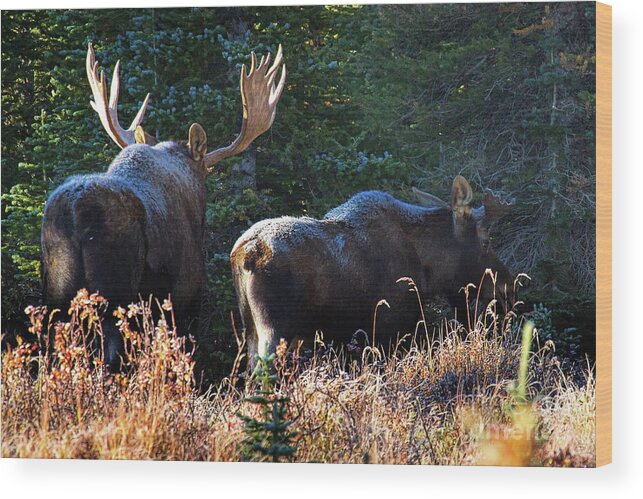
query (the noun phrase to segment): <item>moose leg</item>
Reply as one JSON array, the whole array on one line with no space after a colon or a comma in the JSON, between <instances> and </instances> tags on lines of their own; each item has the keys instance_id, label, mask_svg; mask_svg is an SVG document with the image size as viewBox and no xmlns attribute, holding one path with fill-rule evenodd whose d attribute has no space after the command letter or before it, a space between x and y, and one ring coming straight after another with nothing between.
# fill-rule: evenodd
<instances>
[{"instance_id":1,"label":"moose leg","mask_svg":"<svg viewBox=\"0 0 643 499\"><path fill-rule=\"evenodd\" d=\"M123 346L123 339L113 316L113 310L119 306L125 306L137 300L139 286L145 263L145 244L142 226L132 215L118 204L110 209L101 206L88 205L87 209L78 209L76 231L81 242L82 263L87 288L89 292L98 292L110 303L103 324L104 363L114 372L120 369Z\"/></svg>"},{"instance_id":2,"label":"moose leg","mask_svg":"<svg viewBox=\"0 0 643 499\"><path fill-rule=\"evenodd\" d=\"M235 286L248 346L248 361L253 371L257 364L257 356L267 356L275 350L274 304L271 295L270 287L262 284L263 276L243 270L235 273Z\"/></svg>"},{"instance_id":3,"label":"moose leg","mask_svg":"<svg viewBox=\"0 0 643 499\"><path fill-rule=\"evenodd\" d=\"M87 287L90 292L99 292L109 303L103 323L103 344L104 350L103 354L105 365L113 372L120 370L121 358L123 351L123 339L113 316L113 311L119 306L124 306L137 301L137 292L138 282L132 279L138 272L136 266L142 266L142 262L136 262L132 257L133 248L125 247L119 249L112 247L102 255L101 259L97 260L94 248L83 248L83 259L87 281Z\"/></svg>"},{"instance_id":4,"label":"moose leg","mask_svg":"<svg viewBox=\"0 0 643 499\"><path fill-rule=\"evenodd\" d=\"M74 223L72 211L70 207L69 194L63 191L57 195L52 196L47 203L43 219L42 232L42 250L41 273L44 303L52 310L59 309L64 317L71 300L79 289L85 285L80 248L74 237Z\"/></svg>"},{"instance_id":5,"label":"moose leg","mask_svg":"<svg viewBox=\"0 0 643 499\"><path fill-rule=\"evenodd\" d=\"M180 258L183 263L171 274L166 274L160 279L158 273L147 279L147 285L151 293L153 289L157 294L161 290L168 290L164 295L155 295L156 300L163 300L170 297L173 309L174 324L178 337L185 337L185 348L188 353L196 346L194 340L198 340L202 325L206 325L207 321L201 321L200 316L204 290L206 283L205 278L206 272L201 253L199 248L186 245ZM166 268L171 268L173 261L165 261ZM158 259L162 261L163 255L157 255Z\"/></svg>"},{"instance_id":6,"label":"moose leg","mask_svg":"<svg viewBox=\"0 0 643 499\"><path fill-rule=\"evenodd\" d=\"M275 351L276 344L275 339L275 331L269 311L261 304L254 303L251 309L252 319L249 321L250 327L245 330L248 337L248 355L251 368L253 371L257 364L259 356L266 357Z\"/></svg>"},{"instance_id":7,"label":"moose leg","mask_svg":"<svg viewBox=\"0 0 643 499\"><path fill-rule=\"evenodd\" d=\"M41 275L43 290L43 301L52 310L58 308L66 319L66 311L69 307L70 302L78 290L85 286L82 264L78 248L73 245L70 240L61 239L53 242L47 232L51 232L52 228L47 227L47 231L43 231L43 253L41 265Z\"/></svg>"},{"instance_id":8,"label":"moose leg","mask_svg":"<svg viewBox=\"0 0 643 499\"><path fill-rule=\"evenodd\" d=\"M194 342L198 339L200 321L199 317L201 305L201 290L197 294L189 300L173 300L173 304L175 324L177 335L181 337L185 337L185 348L186 352L191 352L195 346Z\"/></svg>"}]
</instances>

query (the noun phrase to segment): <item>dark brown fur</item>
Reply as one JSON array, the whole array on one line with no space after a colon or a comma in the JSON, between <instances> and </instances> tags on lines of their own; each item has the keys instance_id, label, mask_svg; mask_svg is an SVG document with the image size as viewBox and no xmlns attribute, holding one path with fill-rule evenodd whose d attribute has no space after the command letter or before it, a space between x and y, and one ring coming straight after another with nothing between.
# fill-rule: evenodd
<instances>
[{"instance_id":1,"label":"dark brown fur","mask_svg":"<svg viewBox=\"0 0 643 499\"><path fill-rule=\"evenodd\" d=\"M361 328L371 338L375 308L380 300L385 299L391 308L381 306L377 312L376 343L388 343L396 334L415 330L420 314L416 296L409 292L408 282L396 282L401 278L408 277L414 280L423 298L445 295L454 306L461 303L461 288L470 282L478 284L487 267L498 273L498 289L511 289L512 277L490 248L482 220L470 205L471 189L466 180L459 176L454 183L451 208L447 205L424 207L404 203L383 192L362 192L328 213L323 220L285 217L258 222L239 238L231 252L231 264L242 317L248 338L251 360L257 353L264 355L273 350L278 339L312 341L317 331L322 331L325 341L346 342ZM481 291L484 299L493 298L493 290L486 284Z\"/></svg>"},{"instance_id":2,"label":"dark brown fur","mask_svg":"<svg viewBox=\"0 0 643 499\"><path fill-rule=\"evenodd\" d=\"M118 367L123 342L110 314L116 306L125 306L141 297L147 299L150 294L161 300L171 294L179 332L183 334L194 332L205 279L205 266L202 252L206 195L205 180L207 172L197 148L202 151L205 145L192 140L193 148L173 142L163 142L153 146L138 143L125 148L114 160L105 173L72 176L51 194L46 204L42 229L42 278L45 303L65 311L78 288L86 288L91 292L98 292L108 300L110 305L104 325L106 363L114 369Z\"/></svg>"}]
</instances>

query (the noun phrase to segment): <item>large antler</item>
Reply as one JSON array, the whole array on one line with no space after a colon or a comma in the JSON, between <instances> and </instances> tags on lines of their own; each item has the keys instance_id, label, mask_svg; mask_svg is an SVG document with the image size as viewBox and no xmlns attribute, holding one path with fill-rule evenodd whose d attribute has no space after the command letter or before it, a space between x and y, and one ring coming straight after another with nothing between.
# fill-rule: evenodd
<instances>
[{"instance_id":1,"label":"large antler","mask_svg":"<svg viewBox=\"0 0 643 499\"><path fill-rule=\"evenodd\" d=\"M244 152L255 139L269 129L275 119L276 107L284 87L286 75L286 68L284 64L279 82L275 87L275 80L279 69L283 61L282 48L280 44L272 67L270 64L270 54L261 58L258 65L256 55L252 53L250 70L247 74L245 65L241 68L240 87L243 109L243 119L240 133L237 137L229 146L218 149L207 154L204 159L206 166L210 167L225 158Z\"/></svg>"},{"instance_id":2,"label":"large antler","mask_svg":"<svg viewBox=\"0 0 643 499\"><path fill-rule=\"evenodd\" d=\"M124 130L119 124L117 108L120 88L120 78L119 74L120 64L120 60L116 63L113 74L110 90L109 102L108 100L105 77L104 73L101 69L99 80L98 71L98 64L95 60L95 55L91 42L88 45L86 64L87 76L89 81L94 99L94 101L90 101L91 106L97 113L104 128L117 145L123 148L131 144L135 143L135 131L142 121L148 102L150 94L148 93L139 111L128 129Z\"/></svg>"}]
</instances>

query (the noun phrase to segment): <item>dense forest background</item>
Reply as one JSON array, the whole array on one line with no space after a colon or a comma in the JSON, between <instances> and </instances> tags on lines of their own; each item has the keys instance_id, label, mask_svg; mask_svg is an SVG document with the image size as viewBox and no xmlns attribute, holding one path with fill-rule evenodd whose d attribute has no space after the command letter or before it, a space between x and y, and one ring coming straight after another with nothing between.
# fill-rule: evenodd
<instances>
[{"instance_id":1,"label":"dense forest background","mask_svg":"<svg viewBox=\"0 0 643 499\"><path fill-rule=\"evenodd\" d=\"M480 197L487 187L516 202L512 216L493 229L493 246L513 272L525 272L533 279L524 296L529 307L542 303L537 311L553 330L578 333L593 344L595 290L595 7L593 3L493 4L266 7L162 9L2 11L2 333L22 328L25 305L39 302L40 225L46 196L70 174L105 170L117 152L89 105L90 92L85 75L86 44L93 41L99 62L109 76L118 58L122 63L121 115L124 123L133 116L148 91L153 95L144 123L146 131L161 138L186 139L190 123L197 121L205 127L212 148L231 142L239 128L241 112L237 74L252 50L262 55L282 44L289 75L273 127L241 157L225 160L209 178L206 247L209 283L205 309L208 326L200 343L210 357L224 359L231 339L230 311L236 309L228 256L235 239L254 222L278 215L319 216L361 190L380 189L411 201L411 185L447 198L454 175L465 174Z\"/></svg>"}]
</instances>

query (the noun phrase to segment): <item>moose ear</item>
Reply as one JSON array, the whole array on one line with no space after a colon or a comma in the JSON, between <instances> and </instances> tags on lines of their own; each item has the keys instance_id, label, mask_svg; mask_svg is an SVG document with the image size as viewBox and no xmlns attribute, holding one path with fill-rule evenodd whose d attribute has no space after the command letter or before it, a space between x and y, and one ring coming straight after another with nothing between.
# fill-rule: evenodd
<instances>
[{"instance_id":1,"label":"moose ear","mask_svg":"<svg viewBox=\"0 0 643 499\"><path fill-rule=\"evenodd\" d=\"M156 138L144 131L143 127L139 125L136 128L134 133L135 143L140 144L144 144L152 146L156 145L158 142Z\"/></svg>"},{"instance_id":2,"label":"moose ear","mask_svg":"<svg viewBox=\"0 0 643 499\"><path fill-rule=\"evenodd\" d=\"M138 144L146 144L146 135L143 128L140 125L136 127L134 135L135 141Z\"/></svg>"},{"instance_id":3,"label":"moose ear","mask_svg":"<svg viewBox=\"0 0 643 499\"><path fill-rule=\"evenodd\" d=\"M454 212L459 215L464 215L465 212L470 211L470 204L473 198L472 188L466 179L462 176L459 175L455 177L452 188L451 199L451 207Z\"/></svg>"},{"instance_id":4,"label":"moose ear","mask_svg":"<svg viewBox=\"0 0 643 499\"><path fill-rule=\"evenodd\" d=\"M426 192L420 190L412 186L412 191L418 203L422 206L428 208L449 208L449 205L444 201L436 196Z\"/></svg>"},{"instance_id":5,"label":"moose ear","mask_svg":"<svg viewBox=\"0 0 643 499\"><path fill-rule=\"evenodd\" d=\"M195 123L191 125L189 131L188 146L190 149L193 160L200 161L204 158L207 152L207 137L202 125Z\"/></svg>"}]
</instances>

